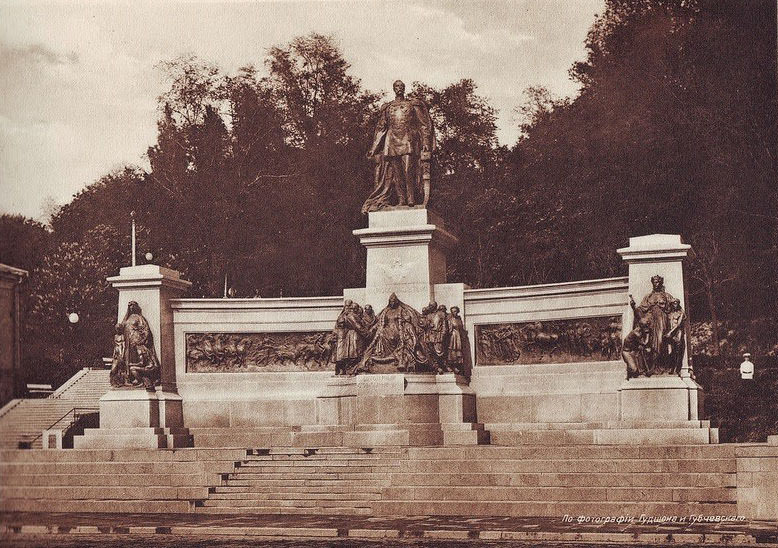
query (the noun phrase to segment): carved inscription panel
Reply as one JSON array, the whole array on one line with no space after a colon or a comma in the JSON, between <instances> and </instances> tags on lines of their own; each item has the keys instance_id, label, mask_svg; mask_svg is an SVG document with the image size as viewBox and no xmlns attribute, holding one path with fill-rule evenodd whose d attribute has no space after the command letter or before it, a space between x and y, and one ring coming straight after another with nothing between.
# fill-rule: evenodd
<instances>
[{"instance_id":1,"label":"carved inscription panel","mask_svg":"<svg viewBox=\"0 0 778 548\"><path fill-rule=\"evenodd\" d=\"M252 333L186 333L186 371L194 373L221 373L299 371L317 371L334 370L334 363L330 361L333 347L333 338L330 331L322 332Z\"/></svg>"},{"instance_id":2,"label":"carved inscription panel","mask_svg":"<svg viewBox=\"0 0 778 548\"><path fill-rule=\"evenodd\" d=\"M548 363L565 363L610 360L619 359L621 352L621 315L560 320L476 325L476 364L481 365L502 365Z\"/></svg>"}]
</instances>

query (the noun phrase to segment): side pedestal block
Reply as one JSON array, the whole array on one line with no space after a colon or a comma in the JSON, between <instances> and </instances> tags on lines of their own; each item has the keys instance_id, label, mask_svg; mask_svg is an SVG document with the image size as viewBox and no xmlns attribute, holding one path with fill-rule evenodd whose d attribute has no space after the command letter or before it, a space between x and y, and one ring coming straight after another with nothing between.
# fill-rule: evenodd
<instances>
[{"instance_id":1,"label":"side pedestal block","mask_svg":"<svg viewBox=\"0 0 778 548\"><path fill-rule=\"evenodd\" d=\"M175 448L193 446L192 437L183 425L182 399L180 395L158 389L154 391L137 389L114 389L100 398L100 429L85 429L83 436L74 437L74 448L79 449L126 448Z\"/></svg>"},{"instance_id":2,"label":"side pedestal block","mask_svg":"<svg viewBox=\"0 0 778 548\"><path fill-rule=\"evenodd\" d=\"M485 424L491 433L491 443L498 445L580 445L584 444L607 445L694 445L718 443L718 428L711 428L709 421L701 420L703 396L702 388L693 379L674 376L637 377L623 382L618 389L618 417L613 420L578 422L494 423Z\"/></svg>"},{"instance_id":3,"label":"side pedestal block","mask_svg":"<svg viewBox=\"0 0 778 548\"><path fill-rule=\"evenodd\" d=\"M451 445L472 445L488 443L488 432L476 421L475 394L462 377L452 374L376 374L332 378L317 400L317 424L302 426L301 431L292 434L294 446L336 446L359 447L390 446Z\"/></svg>"}]
</instances>

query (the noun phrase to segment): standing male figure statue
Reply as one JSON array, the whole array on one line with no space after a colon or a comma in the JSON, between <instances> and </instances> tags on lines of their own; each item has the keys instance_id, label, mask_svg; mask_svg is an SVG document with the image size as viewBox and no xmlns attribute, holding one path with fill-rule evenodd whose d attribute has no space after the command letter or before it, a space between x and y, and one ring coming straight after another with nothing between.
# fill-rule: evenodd
<instances>
[{"instance_id":1,"label":"standing male figure statue","mask_svg":"<svg viewBox=\"0 0 778 548\"><path fill-rule=\"evenodd\" d=\"M374 190L365 202L362 208L363 213L380 210L394 205L414 207L419 201L426 207L430 192L429 161L435 146L435 139L432 121L426 104L418 98L409 99L405 97L405 84L398 79L392 86L396 95L395 99L382 107L368 156L375 161ZM421 201L416 198L422 186L424 195Z\"/></svg>"}]
</instances>

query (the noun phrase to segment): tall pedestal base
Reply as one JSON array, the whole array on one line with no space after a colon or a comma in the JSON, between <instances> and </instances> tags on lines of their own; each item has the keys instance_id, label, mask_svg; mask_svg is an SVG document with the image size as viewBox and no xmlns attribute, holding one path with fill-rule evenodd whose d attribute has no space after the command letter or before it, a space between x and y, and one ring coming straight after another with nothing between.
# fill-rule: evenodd
<instances>
[{"instance_id":1,"label":"tall pedestal base","mask_svg":"<svg viewBox=\"0 0 778 548\"><path fill-rule=\"evenodd\" d=\"M114 389L100 398L100 429L85 429L84 435L74 437L74 448L79 449L114 448L172 448L192 446L192 437L183 425L182 399L178 394L158 389L154 391L139 389Z\"/></svg>"},{"instance_id":2,"label":"tall pedestal base","mask_svg":"<svg viewBox=\"0 0 778 548\"><path fill-rule=\"evenodd\" d=\"M488 433L476 421L475 394L467 385L465 379L453 374L436 375L394 373L361 375L354 377L334 377L317 400L317 425L304 426L301 432L295 434L295 445L340 445L352 447L442 445L474 445L488 442Z\"/></svg>"},{"instance_id":3,"label":"tall pedestal base","mask_svg":"<svg viewBox=\"0 0 778 548\"><path fill-rule=\"evenodd\" d=\"M674 376L637 377L623 382L619 389L619 410L621 424L632 430L626 443L648 443L685 444L718 443L718 430L710 427L709 422L700 420L702 413L703 393L701 388L693 379Z\"/></svg>"}]
</instances>

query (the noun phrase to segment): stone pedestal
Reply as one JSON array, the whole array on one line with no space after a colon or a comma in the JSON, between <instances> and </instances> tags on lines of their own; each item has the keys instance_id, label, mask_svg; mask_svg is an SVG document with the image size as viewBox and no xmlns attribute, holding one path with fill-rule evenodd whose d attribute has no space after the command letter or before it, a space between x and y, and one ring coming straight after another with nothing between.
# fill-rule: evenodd
<instances>
[{"instance_id":1,"label":"stone pedestal","mask_svg":"<svg viewBox=\"0 0 778 548\"><path fill-rule=\"evenodd\" d=\"M108 448L168 448L192 446L192 437L183 425L182 399L178 394L164 391L158 388L157 390L131 389L113 389L99 399L100 429L85 429L84 435L74 437L74 448L79 449Z\"/></svg>"},{"instance_id":2,"label":"stone pedestal","mask_svg":"<svg viewBox=\"0 0 778 548\"><path fill-rule=\"evenodd\" d=\"M366 285L363 295L355 296L361 304L371 304L376 311L383 309L390 294L394 291L400 300L420 311L434 296L434 285L446 283L446 252L457 244L457 238L446 230L440 217L427 209L399 207L394 209L369 213L368 228L353 231L367 250ZM346 293L346 298L352 298Z\"/></svg>"},{"instance_id":3,"label":"stone pedestal","mask_svg":"<svg viewBox=\"0 0 778 548\"><path fill-rule=\"evenodd\" d=\"M140 306L153 334L155 349L160 362L161 383L165 391L176 392L174 335L173 331L173 317L170 300L179 297L192 283L182 279L177 271L150 264L137 266L120 268L120 275L106 279L119 292L118 305L118 321L122 320L127 310L127 304L131 301L136 301ZM105 335L110 339L110 332Z\"/></svg>"},{"instance_id":4,"label":"stone pedestal","mask_svg":"<svg viewBox=\"0 0 778 548\"><path fill-rule=\"evenodd\" d=\"M472 445L488 441L488 433L476 422L475 394L464 378L451 374L371 374L352 377L333 378L317 399L317 425L304 426L301 432L294 435L296 445L341 445L357 447L368 447L394 445Z\"/></svg>"},{"instance_id":5,"label":"stone pedestal","mask_svg":"<svg viewBox=\"0 0 778 548\"><path fill-rule=\"evenodd\" d=\"M619 389L620 413L620 420L624 421L667 422L692 421L700 420L702 405L702 389L693 379L672 376L634 378L624 382Z\"/></svg>"},{"instance_id":6,"label":"stone pedestal","mask_svg":"<svg viewBox=\"0 0 778 548\"><path fill-rule=\"evenodd\" d=\"M644 296L652 292L651 278L655 275L663 276L666 291L679 300L683 309L689 314L686 302L683 269L683 262L692 247L682 243L680 235L674 234L654 234L630 238L629 247L616 250L628 265L628 291L638 304ZM625 337L633 325L633 312L628 306L623 319L622 337ZM688 357L688 329L687 331L687 351L684 355L681 376L687 378L691 376Z\"/></svg>"},{"instance_id":7,"label":"stone pedestal","mask_svg":"<svg viewBox=\"0 0 778 548\"><path fill-rule=\"evenodd\" d=\"M180 278L177 271L150 264L121 268L119 276L107 278L111 285L119 291L117 321L123 320L129 301L137 301L152 333L155 349L160 362L160 385L154 391L140 388L127 388L113 389L99 399L100 429L86 429L84 435L74 438L74 448L155 448L188 447L192 445L192 437L184 426L182 400L176 389L176 378L173 318L170 300L178 296L192 284Z\"/></svg>"}]
</instances>

